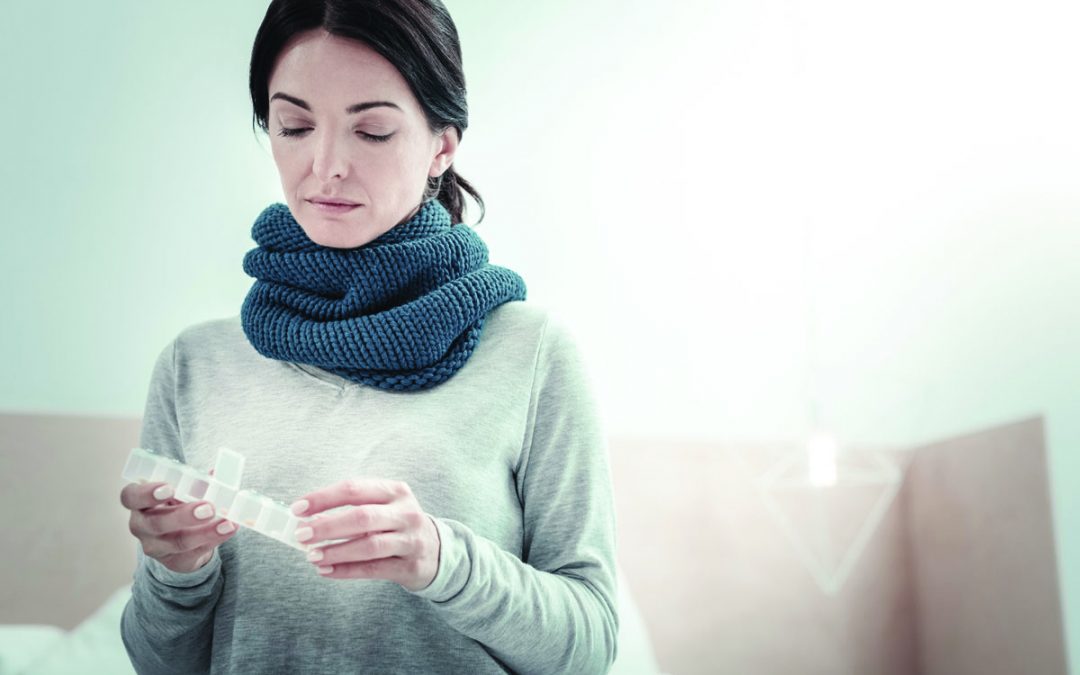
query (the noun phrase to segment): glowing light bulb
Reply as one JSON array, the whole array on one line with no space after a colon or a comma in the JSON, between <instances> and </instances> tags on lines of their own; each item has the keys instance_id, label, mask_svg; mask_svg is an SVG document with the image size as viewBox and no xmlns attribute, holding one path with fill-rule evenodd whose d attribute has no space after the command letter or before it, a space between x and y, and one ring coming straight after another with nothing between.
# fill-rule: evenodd
<instances>
[{"instance_id":1,"label":"glowing light bulb","mask_svg":"<svg viewBox=\"0 0 1080 675\"><path fill-rule=\"evenodd\" d=\"M807 459L809 478L810 483L815 487L829 487L837 484L837 442L832 436L826 433L814 433L807 443Z\"/></svg>"}]
</instances>

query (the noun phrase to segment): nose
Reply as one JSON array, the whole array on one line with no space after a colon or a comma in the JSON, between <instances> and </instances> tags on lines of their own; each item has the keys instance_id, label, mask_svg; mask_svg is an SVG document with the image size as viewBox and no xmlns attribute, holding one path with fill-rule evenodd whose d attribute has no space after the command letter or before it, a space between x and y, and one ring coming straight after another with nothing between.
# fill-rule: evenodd
<instances>
[{"instance_id":1,"label":"nose","mask_svg":"<svg viewBox=\"0 0 1080 675\"><path fill-rule=\"evenodd\" d=\"M349 167L349 160L345 143L334 133L329 131L320 134L316 139L312 169L314 174L322 181L329 181L335 178L343 179L348 173Z\"/></svg>"}]
</instances>

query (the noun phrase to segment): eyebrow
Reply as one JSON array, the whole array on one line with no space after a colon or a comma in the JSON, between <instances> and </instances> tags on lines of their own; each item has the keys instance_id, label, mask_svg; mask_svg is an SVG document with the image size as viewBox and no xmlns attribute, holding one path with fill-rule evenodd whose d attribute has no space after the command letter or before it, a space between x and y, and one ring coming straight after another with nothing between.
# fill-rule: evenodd
<instances>
[{"instance_id":1,"label":"eyebrow","mask_svg":"<svg viewBox=\"0 0 1080 675\"><path fill-rule=\"evenodd\" d=\"M346 114L353 114L377 107L390 107L404 112L397 104L387 101L367 101L367 102L352 104L345 109ZM270 101L277 99L282 99L311 112L311 106L305 101L296 97L281 92L277 92L271 96Z\"/></svg>"}]
</instances>

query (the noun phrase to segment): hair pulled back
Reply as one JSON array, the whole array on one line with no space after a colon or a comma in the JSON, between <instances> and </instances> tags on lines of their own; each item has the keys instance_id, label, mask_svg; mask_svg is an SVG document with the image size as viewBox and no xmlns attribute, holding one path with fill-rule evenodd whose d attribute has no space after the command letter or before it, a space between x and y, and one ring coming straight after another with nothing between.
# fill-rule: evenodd
<instances>
[{"instance_id":1,"label":"hair pulled back","mask_svg":"<svg viewBox=\"0 0 1080 675\"><path fill-rule=\"evenodd\" d=\"M389 61L402 75L423 110L429 128L434 135L453 126L461 136L469 123L460 42L456 28L442 0L272 0L256 35L251 56L249 84L253 108L253 126L269 132L269 79L278 56L290 39L302 32L321 28L333 35L363 42ZM484 202L476 189L456 172L452 164L441 176L429 178L422 201L437 198L450 213L453 223L462 222L465 193L470 194L480 207L480 223L484 214Z\"/></svg>"}]
</instances>

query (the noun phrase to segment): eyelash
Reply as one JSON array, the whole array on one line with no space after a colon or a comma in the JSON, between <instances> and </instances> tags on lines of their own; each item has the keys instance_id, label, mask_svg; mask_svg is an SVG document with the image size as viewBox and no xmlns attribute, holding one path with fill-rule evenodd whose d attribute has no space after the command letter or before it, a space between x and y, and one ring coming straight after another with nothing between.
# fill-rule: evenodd
<instances>
[{"instance_id":1,"label":"eyelash","mask_svg":"<svg viewBox=\"0 0 1080 675\"><path fill-rule=\"evenodd\" d=\"M309 130L306 128L288 128L282 127L278 134L279 136L288 137L297 137ZM375 135L362 132L358 132L360 135L373 142L381 143L389 141L394 134L381 135Z\"/></svg>"}]
</instances>

